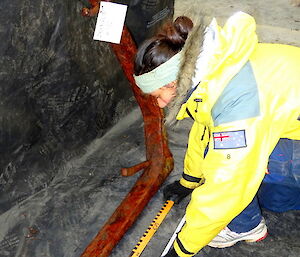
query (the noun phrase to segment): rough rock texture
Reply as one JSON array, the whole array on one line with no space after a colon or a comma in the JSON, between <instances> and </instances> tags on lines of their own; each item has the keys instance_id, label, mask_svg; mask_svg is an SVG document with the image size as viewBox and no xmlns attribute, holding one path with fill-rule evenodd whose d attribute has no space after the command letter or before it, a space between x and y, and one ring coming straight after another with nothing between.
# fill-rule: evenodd
<instances>
[{"instance_id":1,"label":"rough rock texture","mask_svg":"<svg viewBox=\"0 0 300 257\"><path fill-rule=\"evenodd\" d=\"M136 105L131 89L111 48L109 43L92 40L97 16L88 18L81 16L81 9L89 5L88 1L48 1L26 0L11 1L3 0L0 7L0 36L1 40L0 49L0 154L0 213L34 193L47 186L56 174L59 167L71 158L84 151L84 146L88 145L92 140L103 135L107 130ZM174 4L174 0L162 0L154 3L150 1L131 1L126 22L132 31L137 43L141 41L168 17L172 17ZM118 1L121 3L129 1Z\"/></svg>"},{"instance_id":2,"label":"rough rock texture","mask_svg":"<svg viewBox=\"0 0 300 257\"><path fill-rule=\"evenodd\" d=\"M47 185L55 174L58 167L65 161L76 154L95 137L100 136L135 105L131 90L115 57L108 43L99 42L92 39L96 18L88 19L79 15L84 3L76 1L50 1L20 0L16 2L5 0L1 1L0 31L1 42L0 47L0 85L0 151L1 155L0 168L1 211L6 210L8 206Z\"/></svg>"}]
</instances>

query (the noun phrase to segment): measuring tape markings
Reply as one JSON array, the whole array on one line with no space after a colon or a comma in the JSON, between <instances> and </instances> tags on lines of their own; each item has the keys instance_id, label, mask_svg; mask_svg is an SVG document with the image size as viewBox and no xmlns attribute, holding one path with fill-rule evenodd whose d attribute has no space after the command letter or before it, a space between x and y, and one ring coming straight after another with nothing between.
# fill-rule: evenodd
<instances>
[{"instance_id":1,"label":"measuring tape markings","mask_svg":"<svg viewBox=\"0 0 300 257\"><path fill-rule=\"evenodd\" d=\"M142 252L145 248L148 243L151 239L154 234L159 227L162 222L174 204L174 202L173 201L167 200L164 204L160 211L158 212L156 216L151 223L132 251L130 257L136 257L140 256Z\"/></svg>"}]
</instances>

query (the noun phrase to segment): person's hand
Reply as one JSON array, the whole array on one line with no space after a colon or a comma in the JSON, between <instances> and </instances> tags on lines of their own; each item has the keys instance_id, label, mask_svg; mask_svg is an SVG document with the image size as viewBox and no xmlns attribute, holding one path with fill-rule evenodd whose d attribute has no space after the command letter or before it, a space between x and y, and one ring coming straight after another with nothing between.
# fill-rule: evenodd
<instances>
[{"instance_id":1,"label":"person's hand","mask_svg":"<svg viewBox=\"0 0 300 257\"><path fill-rule=\"evenodd\" d=\"M176 204L180 203L181 201L193 191L193 189L187 188L181 185L179 181L176 181L171 184L167 185L163 190L164 200L172 200Z\"/></svg>"}]
</instances>

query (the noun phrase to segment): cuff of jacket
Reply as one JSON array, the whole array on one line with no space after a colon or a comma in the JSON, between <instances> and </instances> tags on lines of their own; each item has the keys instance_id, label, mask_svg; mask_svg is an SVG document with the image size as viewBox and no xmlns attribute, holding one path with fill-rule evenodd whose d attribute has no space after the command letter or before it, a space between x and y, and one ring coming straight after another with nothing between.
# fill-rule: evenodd
<instances>
[{"instance_id":1,"label":"cuff of jacket","mask_svg":"<svg viewBox=\"0 0 300 257\"><path fill-rule=\"evenodd\" d=\"M183 172L182 177L180 180L180 184L185 187L187 188L194 189L198 187L202 184L204 183L204 178L199 178L188 175L184 173Z\"/></svg>"},{"instance_id":2,"label":"cuff of jacket","mask_svg":"<svg viewBox=\"0 0 300 257\"><path fill-rule=\"evenodd\" d=\"M189 251L185 249L185 248L182 244L178 237L178 235L175 241L174 240L174 245L173 245L176 252L180 257L190 257L195 255L196 253L189 252Z\"/></svg>"}]
</instances>

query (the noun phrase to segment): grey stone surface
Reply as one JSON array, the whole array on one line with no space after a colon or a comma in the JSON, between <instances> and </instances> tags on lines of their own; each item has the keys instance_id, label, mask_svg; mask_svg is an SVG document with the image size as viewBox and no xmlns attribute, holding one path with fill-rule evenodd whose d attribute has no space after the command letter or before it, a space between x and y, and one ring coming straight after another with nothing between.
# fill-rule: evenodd
<instances>
[{"instance_id":1,"label":"grey stone surface","mask_svg":"<svg viewBox=\"0 0 300 257\"><path fill-rule=\"evenodd\" d=\"M116 122L136 105L131 89L115 56L109 44L92 40L96 17L89 19L81 16L81 8L85 6L83 2L20 0L15 2L3 0L0 6L0 57L0 151L1 155L0 164L0 213L6 210L15 203L48 185L62 163L82 152L82 148L96 138L101 136Z\"/></svg>"},{"instance_id":2,"label":"grey stone surface","mask_svg":"<svg viewBox=\"0 0 300 257\"><path fill-rule=\"evenodd\" d=\"M175 3L175 11L174 15L177 16L184 14L189 15L189 14L196 15L200 13L209 20L213 17L215 17L220 25L223 25L227 18L235 12L239 11L243 11L252 15L255 19L257 23L257 31L260 42L279 43L289 44L293 45L300 46L300 8L292 5L290 0L273 0L255 1L243 0L239 1L231 0L224 1L224 0L207 1L201 0L177 0Z\"/></svg>"}]
</instances>

